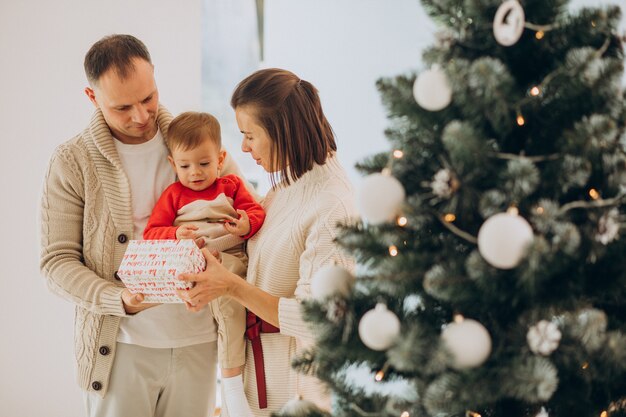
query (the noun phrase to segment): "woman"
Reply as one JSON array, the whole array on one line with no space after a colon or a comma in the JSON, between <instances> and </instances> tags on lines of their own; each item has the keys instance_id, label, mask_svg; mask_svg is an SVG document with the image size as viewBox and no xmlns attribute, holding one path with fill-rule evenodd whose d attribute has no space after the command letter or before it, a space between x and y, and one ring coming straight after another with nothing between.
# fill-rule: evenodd
<instances>
[{"instance_id":1,"label":"woman","mask_svg":"<svg viewBox=\"0 0 626 417\"><path fill-rule=\"evenodd\" d=\"M313 402L323 409L330 409L330 398L319 381L313 377L295 373L291 366L292 359L297 352L313 343L313 337L301 315L300 302L310 296L310 279L320 267L334 263L351 269L353 263L334 242L338 224L347 222L356 215L352 189L346 174L335 156L336 145L332 129L324 115L316 88L289 71L278 69L265 69L253 73L238 85L231 100L239 128L243 134L242 150L248 153L270 174L273 187L262 202L267 214L263 227L248 243L249 262L246 282L227 270L206 249L207 269L199 274L182 275L182 279L196 283L194 289L180 293L190 310L199 310L217 296L228 295L248 309L246 361L244 375L246 396L255 417L268 416L296 396Z\"/></svg>"}]
</instances>

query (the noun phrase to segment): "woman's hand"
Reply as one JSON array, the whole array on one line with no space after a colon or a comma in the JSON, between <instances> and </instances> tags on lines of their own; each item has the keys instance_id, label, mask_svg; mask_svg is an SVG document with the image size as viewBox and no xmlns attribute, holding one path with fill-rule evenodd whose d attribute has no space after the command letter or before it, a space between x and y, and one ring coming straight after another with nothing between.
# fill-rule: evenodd
<instances>
[{"instance_id":1,"label":"woman's hand","mask_svg":"<svg viewBox=\"0 0 626 417\"><path fill-rule=\"evenodd\" d=\"M219 254L216 251L213 255L208 249L204 248L201 250L206 260L206 266L205 270L199 273L188 273L179 275L178 279L195 284L190 290L178 290L177 294L185 303L188 310L196 312L201 310L210 302L218 297L229 293L237 282L242 280L223 266L218 258Z\"/></svg>"}]
</instances>

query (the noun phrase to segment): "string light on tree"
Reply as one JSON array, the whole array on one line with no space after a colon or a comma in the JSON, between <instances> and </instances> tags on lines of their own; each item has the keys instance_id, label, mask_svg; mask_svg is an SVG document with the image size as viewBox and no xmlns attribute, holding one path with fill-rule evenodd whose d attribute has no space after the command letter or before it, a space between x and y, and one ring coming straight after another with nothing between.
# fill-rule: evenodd
<instances>
[{"instance_id":1,"label":"string light on tree","mask_svg":"<svg viewBox=\"0 0 626 417\"><path fill-rule=\"evenodd\" d=\"M525 125L525 119L522 114L518 112L517 114L516 121L518 125L520 127Z\"/></svg>"},{"instance_id":2,"label":"string light on tree","mask_svg":"<svg viewBox=\"0 0 626 417\"><path fill-rule=\"evenodd\" d=\"M451 223L455 221L456 220L456 216L452 213L448 213L444 215L443 218L446 223Z\"/></svg>"},{"instance_id":3,"label":"string light on tree","mask_svg":"<svg viewBox=\"0 0 626 417\"><path fill-rule=\"evenodd\" d=\"M545 32L541 30L540 30L535 33L535 38L538 40L540 40L544 38L545 34Z\"/></svg>"},{"instance_id":4,"label":"string light on tree","mask_svg":"<svg viewBox=\"0 0 626 417\"><path fill-rule=\"evenodd\" d=\"M447 76L441 68L437 65L433 65L429 70L424 71L418 75L413 86L413 94L416 101L421 107L429 111L440 111L449 105L452 99L452 90L449 84Z\"/></svg>"},{"instance_id":5,"label":"string light on tree","mask_svg":"<svg viewBox=\"0 0 626 417\"><path fill-rule=\"evenodd\" d=\"M311 294L314 299L321 301L335 295L339 295L345 297L349 295L352 289L355 279L351 273L342 267L337 265L326 265L317 270L311 279Z\"/></svg>"},{"instance_id":6,"label":"string light on tree","mask_svg":"<svg viewBox=\"0 0 626 417\"><path fill-rule=\"evenodd\" d=\"M397 316L392 312L388 310L386 305L382 303L377 303L375 308L365 313L359 322L358 331L361 341L369 348L373 350L380 351L385 350L391 346L400 333L400 322Z\"/></svg>"},{"instance_id":7,"label":"string light on tree","mask_svg":"<svg viewBox=\"0 0 626 417\"><path fill-rule=\"evenodd\" d=\"M493 33L495 38L498 43L504 46L510 46L516 44L521 37L524 30L525 18L524 10L521 5L517 0L507 0L499 6L494 18L493 25Z\"/></svg>"},{"instance_id":8,"label":"string light on tree","mask_svg":"<svg viewBox=\"0 0 626 417\"><path fill-rule=\"evenodd\" d=\"M392 154L394 158L399 159L401 159L404 155L403 151L401 150L395 149Z\"/></svg>"},{"instance_id":9,"label":"string light on tree","mask_svg":"<svg viewBox=\"0 0 626 417\"><path fill-rule=\"evenodd\" d=\"M399 252L397 246L393 245L392 245L387 249L389 250L389 254L393 257L397 256Z\"/></svg>"},{"instance_id":10,"label":"string light on tree","mask_svg":"<svg viewBox=\"0 0 626 417\"><path fill-rule=\"evenodd\" d=\"M478 238L478 250L485 260L494 267L502 269L511 269L516 267L524 256L527 248L533 240L533 231L529 223L522 217L518 215L516 209L512 209L505 213L499 213L487 219L479 229Z\"/></svg>"},{"instance_id":11,"label":"string light on tree","mask_svg":"<svg viewBox=\"0 0 626 417\"><path fill-rule=\"evenodd\" d=\"M397 222L398 226L403 227L407 225L408 224L408 220L406 217L402 216L400 216L399 218L398 216Z\"/></svg>"},{"instance_id":12,"label":"string light on tree","mask_svg":"<svg viewBox=\"0 0 626 417\"><path fill-rule=\"evenodd\" d=\"M452 367L458 370L473 368L481 365L488 357L491 351L491 338L488 332L482 324L473 319L461 318L463 316L456 316L454 322L448 324L442 332L441 337L447 349L452 354Z\"/></svg>"},{"instance_id":13,"label":"string light on tree","mask_svg":"<svg viewBox=\"0 0 626 417\"><path fill-rule=\"evenodd\" d=\"M530 95L534 97L536 97L540 95L541 91L539 87L537 86L535 86L530 89Z\"/></svg>"},{"instance_id":14,"label":"string light on tree","mask_svg":"<svg viewBox=\"0 0 626 417\"><path fill-rule=\"evenodd\" d=\"M380 382L383 380L387 370L389 366L389 364L387 361L382 368L378 371L376 373L374 377L374 379L376 382Z\"/></svg>"},{"instance_id":15,"label":"string light on tree","mask_svg":"<svg viewBox=\"0 0 626 417\"><path fill-rule=\"evenodd\" d=\"M589 195L593 200L597 200L600 198L600 194L599 193L596 189L592 188L588 191Z\"/></svg>"},{"instance_id":16,"label":"string light on tree","mask_svg":"<svg viewBox=\"0 0 626 417\"><path fill-rule=\"evenodd\" d=\"M394 221L404 201L405 193L403 185L394 177L385 171L382 173L377 173L371 174L364 178L357 196L358 205L362 218L370 224L377 225L387 222Z\"/></svg>"}]
</instances>

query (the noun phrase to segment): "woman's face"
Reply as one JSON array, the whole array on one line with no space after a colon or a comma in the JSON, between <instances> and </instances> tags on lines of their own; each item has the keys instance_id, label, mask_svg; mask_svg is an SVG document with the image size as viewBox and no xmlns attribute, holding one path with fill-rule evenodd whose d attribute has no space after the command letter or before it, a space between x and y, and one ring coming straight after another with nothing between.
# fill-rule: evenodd
<instances>
[{"instance_id":1,"label":"woman's face","mask_svg":"<svg viewBox=\"0 0 626 417\"><path fill-rule=\"evenodd\" d=\"M251 110L248 106L240 106L235 109L237 123L240 130L243 134L242 147L242 151L250 154L257 164L262 166L266 172L272 172L272 168L277 169L276 164L272 164L271 150L272 146L272 142L264 128L258 124Z\"/></svg>"}]
</instances>

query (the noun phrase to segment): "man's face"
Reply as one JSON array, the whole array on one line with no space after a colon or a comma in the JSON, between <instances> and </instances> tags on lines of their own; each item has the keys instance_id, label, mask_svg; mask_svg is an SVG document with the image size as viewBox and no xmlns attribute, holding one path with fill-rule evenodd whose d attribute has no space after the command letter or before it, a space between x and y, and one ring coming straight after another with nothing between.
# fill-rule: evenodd
<instances>
[{"instance_id":1,"label":"man's face","mask_svg":"<svg viewBox=\"0 0 626 417\"><path fill-rule=\"evenodd\" d=\"M158 107L158 92L154 77L153 66L147 61L136 58L134 62L134 69L125 79L121 79L113 67L104 73L93 87L85 89L86 94L96 107L101 109L105 120L112 132L114 137L124 143L131 144L143 143L153 138L157 131L156 119Z\"/></svg>"}]
</instances>

